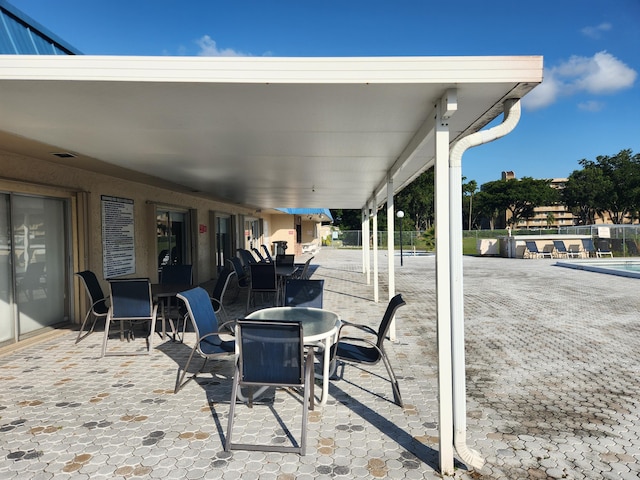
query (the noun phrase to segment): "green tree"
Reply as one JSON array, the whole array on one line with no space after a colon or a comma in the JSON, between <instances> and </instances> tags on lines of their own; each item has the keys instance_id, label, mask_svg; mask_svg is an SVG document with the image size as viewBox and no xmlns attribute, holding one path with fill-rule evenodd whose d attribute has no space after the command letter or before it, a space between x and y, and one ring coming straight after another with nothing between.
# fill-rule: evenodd
<instances>
[{"instance_id":1,"label":"green tree","mask_svg":"<svg viewBox=\"0 0 640 480\"><path fill-rule=\"evenodd\" d=\"M596 215L600 214L606 199L610 192L615 190L610 178L605 177L603 169L592 166L588 166L583 169L574 171L570 174L564 187L560 193L562 202L578 219L579 225L590 225L595 224Z\"/></svg>"},{"instance_id":2,"label":"green tree","mask_svg":"<svg viewBox=\"0 0 640 480\"><path fill-rule=\"evenodd\" d=\"M395 196L394 201L396 210L402 210L406 213L403 222L403 229L409 227L421 230L425 230L433 225L434 217L434 170L431 168L422 174Z\"/></svg>"},{"instance_id":3,"label":"green tree","mask_svg":"<svg viewBox=\"0 0 640 480\"><path fill-rule=\"evenodd\" d=\"M351 230L362 230L362 213L360 209L332 209L331 213L334 220L334 225L344 231Z\"/></svg>"},{"instance_id":4,"label":"green tree","mask_svg":"<svg viewBox=\"0 0 640 480\"><path fill-rule=\"evenodd\" d=\"M533 217L535 207L545 205L551 205L557 202L559 198L557 190L550 186L551 180L538 180L527 176L520 179L513 179L493 181L483 184L481 189L483 206L484 211L491 211L508 212L507 225L515 226L521 221Z\"/></svg>"},{"instance_id":5,"label":"green tree","mask_svg":"<svg viewBox=\"0 0 640 480\"><path fill-rule=\"evenodd\" d=\"M640 209L640 154L633 154L631 149L621 150L616 156L598 156L595 161L583 159L578 162L586 169L596 169L602 173L603 185L598 189L599 193L594 199L595 203L592 208L600 212L606 212L613 224L622 224L626 217L635 217Z\"/></svg>"},{"instance_id":6,"label":"green tree","mask_svg":"<svg viewBox=\"0 0 640 480\"><path fill-rule=\"evenodd\" d=\"M478 188L476 180L471 180L465 183L466 177L461 178L463 182L462 186L463 200L463 213L462 211L463 219L463 226L465 221L467 222L467 229L470 230L473 228L474 223L473 208L474 195L476 194L477 186ZM476 215L477 218L477 212Z\"/></svg>"}]
</instances>

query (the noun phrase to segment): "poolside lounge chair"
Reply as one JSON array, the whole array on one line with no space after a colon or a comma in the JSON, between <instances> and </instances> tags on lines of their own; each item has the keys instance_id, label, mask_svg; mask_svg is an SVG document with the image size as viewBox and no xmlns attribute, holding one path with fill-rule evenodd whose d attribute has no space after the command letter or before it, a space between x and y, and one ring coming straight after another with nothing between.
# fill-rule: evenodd
<instances>
[{"instance_id":1,"label":"poolside lounge chair","mask_svg":"<svg viewBox=\"0 0 640 480\"><path fill-rule=\"evenodd\" d=\"M552 258L552 253L547 251L541 251L539 250L535 241L525 241L526 248L524 254L524 258Z\"/></svg>"},{"instance_id":2,"label":"poolside lounge chair","mask_svg":"<svg viewBox=\"0 0 640 480\"><path fill-rule=\"evenodd\" d=\"M611 250L609 245L609 241L606 239L598 239L598 246L596 251L596 255L599 259L600 258L604 256L609 256L613 259L613 254Z\"/></svg>"},{"instance_id":3,"label":"poolside lounge chair","mask_svg":"<svg viewBox=\"0 0 640 480\"><path fill-rule=\"evenodd\" d=\"M586 254L587 257L595 257L596 255L596 250L594 245L592 239L588 238L589 239L582 239L583 249Z\"/></svg>"},{"instance_id":4,"label":"poolside lounge chair","mask_svg":"<svg viewBox=\"0 0 640 480\"><path fill-rule=\"evenodd\" d=\"M577 258L582 256L582 253L578 251L574 251L566 248L564 241L560 240L553 240L554 248L554 253L557 258Z\"/></svg>"},{"instance_id":5,"label":"poolside lounge chair","mask_svg":"<svg viewBox=\"0 0 640 480\"><path fill-rule=\"evenodd\" d=\"M640 251L639 251L637 243L632 239L626 239L625 242L627 252L629 256L640 256Z\"/></svg>"}]
</instances>

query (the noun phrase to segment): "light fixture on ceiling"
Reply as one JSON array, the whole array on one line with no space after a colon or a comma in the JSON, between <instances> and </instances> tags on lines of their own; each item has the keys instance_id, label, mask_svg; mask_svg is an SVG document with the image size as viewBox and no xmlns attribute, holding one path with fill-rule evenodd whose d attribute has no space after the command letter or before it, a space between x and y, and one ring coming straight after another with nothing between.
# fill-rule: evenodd
<instances>
[{"instance_id":1,"label":"light fixture on ceiling","mask_svg":"<svg viewBox=\"0 0 640 480\"><path fill-rule=\"evenodd\" d=\"M73 158L77 157L77 155L69 152L52 152L51 155L61 158Z\"/></svg>"}]
</instances>

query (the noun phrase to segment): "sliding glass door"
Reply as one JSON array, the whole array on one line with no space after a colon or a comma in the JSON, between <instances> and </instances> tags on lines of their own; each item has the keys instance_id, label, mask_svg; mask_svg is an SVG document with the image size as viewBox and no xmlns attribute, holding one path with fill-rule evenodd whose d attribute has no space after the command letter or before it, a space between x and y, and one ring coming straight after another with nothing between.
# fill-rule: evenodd
<instances>
[{"instance_id":1,"label":"sliding glass door","mask_svg":"<svg viewBox=\"0 0 640 480\"><path fill-rule=\"evenodd\" d=\"M3 194L0 198L0 292L0 343L9 343L29 336L44 328L69 321L69 295L68 248L67 201L63 199L13 194Z\"/></svg>"}]
</instances>

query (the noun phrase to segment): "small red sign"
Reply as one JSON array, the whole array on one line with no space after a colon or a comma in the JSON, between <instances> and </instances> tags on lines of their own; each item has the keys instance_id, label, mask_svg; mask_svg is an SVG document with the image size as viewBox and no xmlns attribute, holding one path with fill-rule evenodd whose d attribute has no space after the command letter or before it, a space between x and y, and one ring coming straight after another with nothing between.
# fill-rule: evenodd
<instances>
[{"instance_id":1,"label":"small red sign","mask_svg":"<svg viewBox=\"0 0 640 480\"><path fill-rule=\"evenodd\" d=\"M206 233L207 231L207 226L203 224L200 224L199 227L199 233Z\"/></svg>"}]
</instances>

